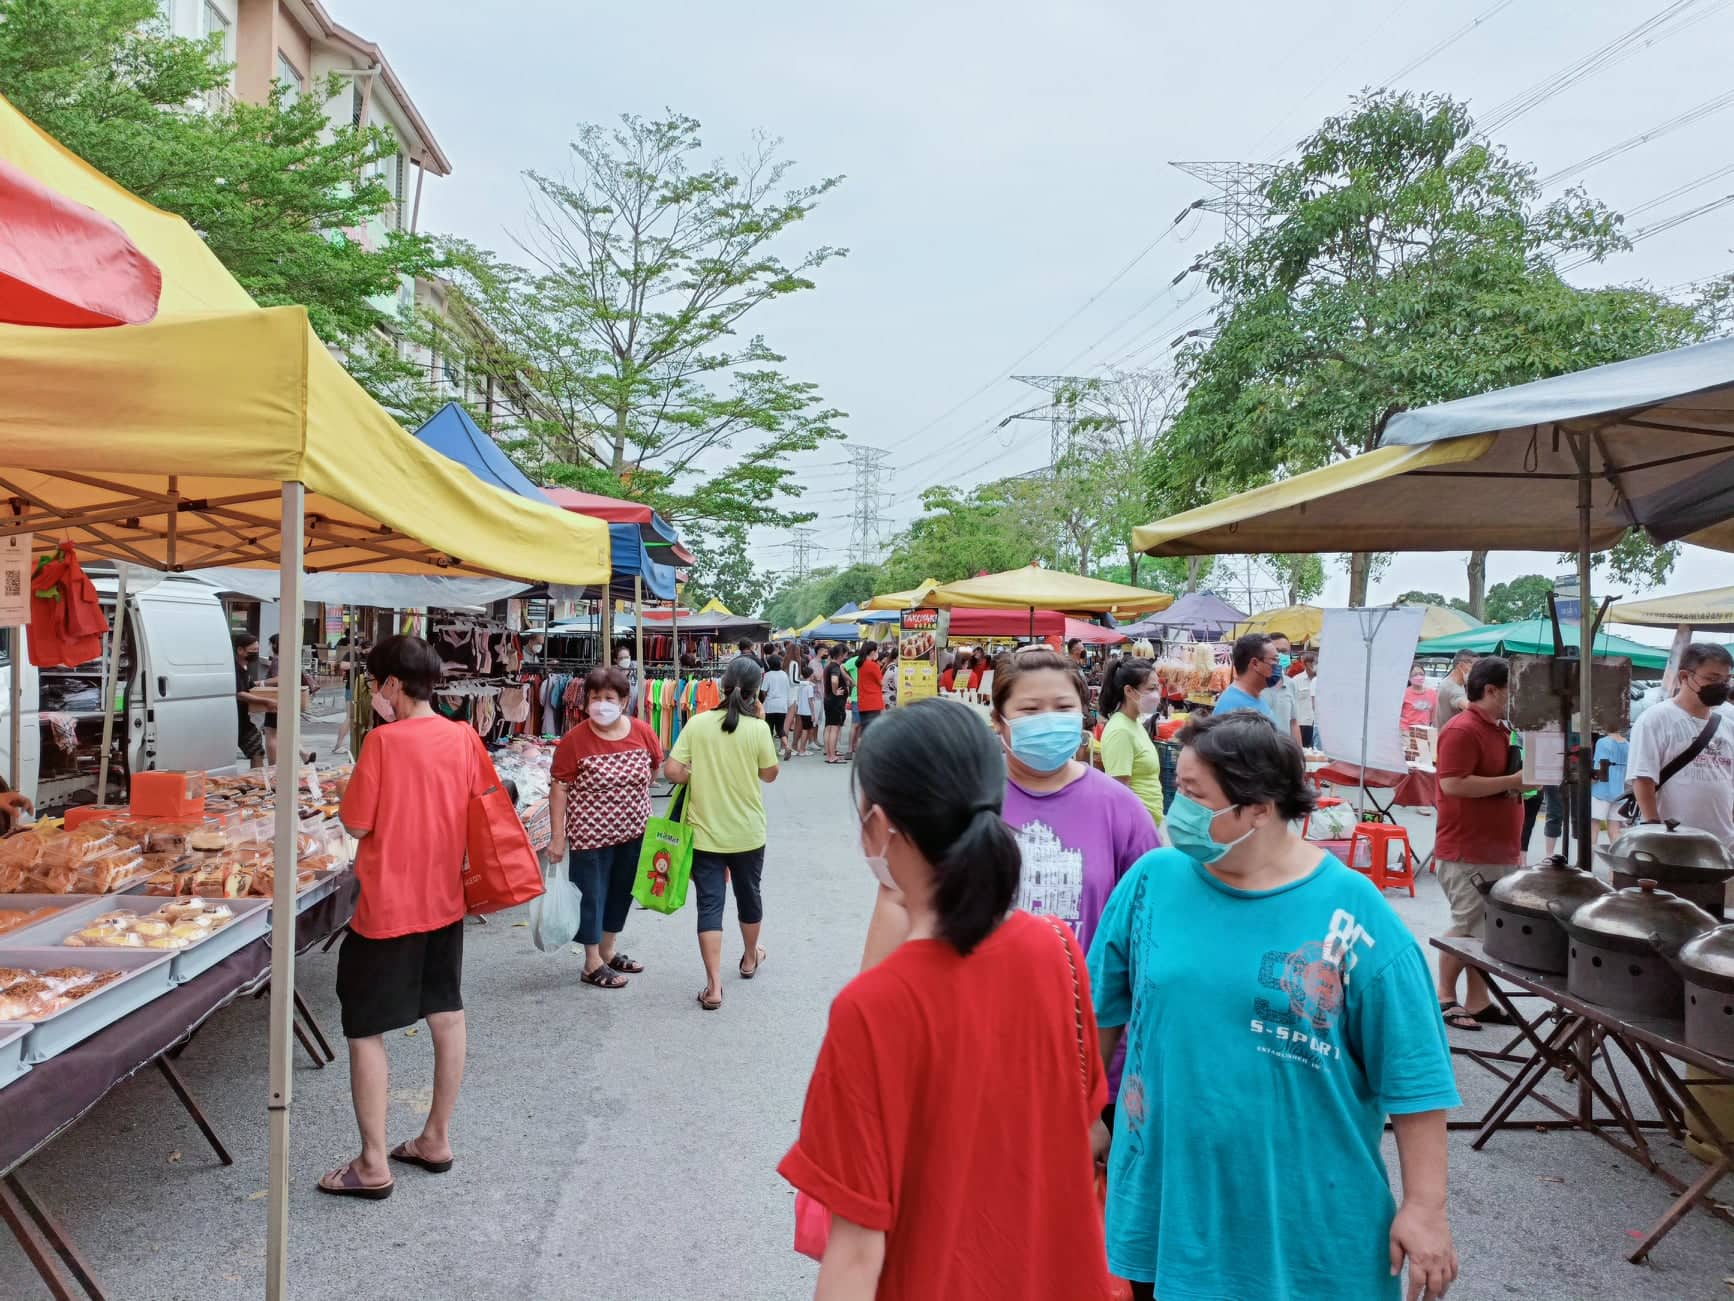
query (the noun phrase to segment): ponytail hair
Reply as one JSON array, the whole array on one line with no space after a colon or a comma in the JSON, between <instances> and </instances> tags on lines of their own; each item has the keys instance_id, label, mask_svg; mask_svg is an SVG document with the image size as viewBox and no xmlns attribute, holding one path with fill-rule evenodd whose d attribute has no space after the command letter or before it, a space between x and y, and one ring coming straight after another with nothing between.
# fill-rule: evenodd
<instances>
[{"instance_id":1,"label":"ponytail hair","mask_svg":"<svg viewBox=\"0 0 1734 1301\"><path fill-rule=\"evenodd\" d=\"M1154 673L1153 665L1148 661L1128 656L1111 661L1104 676L1099 698L1099 712L1105 719L1120 711L1128 687L1141 687Z\"/></svg>"},{"instance_id":2,"label":"ponytail hair","mask_svg":"<svg viewBox=\"0 0 1734 1301\"><path fill-rule=\"evenodd\" d=\"M755 717L763 671L755 660L744 654L730 661L722 677L721 690L727 713L721 729L724 733L733 734L743 713Z\"/></svg>"},{"instance_id":3,"label":"ponytail hair","mask_svg":"<svg viewBox=\"0 0 1734 1301\"><path fill-rule=\"evenodd\" d=\"M1021 875L1021 853L1011 829L1000 815L1007 780L1003 752L995 736L966 705L938 697L885 713L863 737L853 775L858 794L883 810L891 824L913 844L932 868L939 935L965 957L990 935L1010 909Z\"/></svg>"}]
</instances>

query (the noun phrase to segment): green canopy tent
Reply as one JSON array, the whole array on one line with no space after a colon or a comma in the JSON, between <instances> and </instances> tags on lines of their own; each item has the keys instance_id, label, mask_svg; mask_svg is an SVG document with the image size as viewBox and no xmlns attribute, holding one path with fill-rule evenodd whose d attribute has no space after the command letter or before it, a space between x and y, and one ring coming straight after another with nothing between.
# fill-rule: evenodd
<instances>
[{"instance_id":1,"label":"green canopy tent","mask_svg":"<svg viewBox=\"0 0 1734 1301\"><path fill-rule=\"evenodd\" d=\"M1415 649L1418 656L1449 655L1465 648L1484 655L1504 655L1514 653L1551 654L1553 650L1551 626L1546 619L1534 618L1507 623L1481 626L1455 634L1421 641ZM1664 670L1668 659L1668 650L1642 644L1604 631L1595 637L1594 654L1599 657L1628 659L1635 669ZM1568 646L1579 646L1581 624L1561 622L1561 636Z\"/></svg>"}]
</instances>

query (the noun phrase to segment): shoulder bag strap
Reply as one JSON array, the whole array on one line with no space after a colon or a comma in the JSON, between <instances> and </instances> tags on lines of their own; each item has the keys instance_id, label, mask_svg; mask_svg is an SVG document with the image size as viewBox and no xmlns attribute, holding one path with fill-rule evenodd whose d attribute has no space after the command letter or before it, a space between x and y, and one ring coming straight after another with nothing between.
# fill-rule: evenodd
<instances>
[{"instance_id":1,"label":"shoulder bag strap","mask_svg":"<svg viewBox=\"0 0 1734 1301\"><path fill-rule=\"evenodd\" d=\"M1690 763L1703 751L1714 737L1720 722L1720 715L1713 711L1700 732L1686 749L1665 764L1657 778L1655 787L1659 790L1673 776Z\"/></svg>"}]
</instances>

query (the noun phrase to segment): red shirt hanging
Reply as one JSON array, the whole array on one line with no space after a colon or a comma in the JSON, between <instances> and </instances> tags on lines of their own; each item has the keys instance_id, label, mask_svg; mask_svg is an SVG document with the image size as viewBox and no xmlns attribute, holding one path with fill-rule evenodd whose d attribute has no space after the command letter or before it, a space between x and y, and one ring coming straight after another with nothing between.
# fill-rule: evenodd
<instances>
[{"instance_id":1,"label":"red shirt hanging","mask_svg":"<svg viewBox=\"0 0 1734 1301\"><path fill-rule=\"evenodd\" d=\"M63 541L54 552L38 561L31 580L29 643L30 662L37 667L80 665L100 657L108 627L97 593L78 562L73 544Z\"/></svg>"}]
</instances>

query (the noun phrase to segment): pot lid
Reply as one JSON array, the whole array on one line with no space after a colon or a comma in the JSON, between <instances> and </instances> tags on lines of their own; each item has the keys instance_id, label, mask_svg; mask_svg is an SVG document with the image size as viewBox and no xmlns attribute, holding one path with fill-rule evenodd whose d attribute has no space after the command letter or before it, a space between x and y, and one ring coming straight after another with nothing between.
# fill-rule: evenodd
<instances>
[{"instance_id":1,"label":"pot lid","mask_svg":"<svg viewBox=\"0 0 1734 1301\"><path fill-rule=\"evenodd\" d=\"M1717 926L1717 919L1696 904L1658 887L1656 881L1645 879L1635 886L1615 891L1582 905L1569 917L1573 931L1630 940L1645 941L1657 936L1662 948L1670 952L1676 951L1688 940Z\"/></svg>"},{"instance_id":2,"label":"pot lid","mask_svg":"<svg viewBox=\"0 0 1734 1301\"><path fill-rule=\"evenodd\" d=\"M1545 914L1550 900L1560 900L1569 910L1611 893L1613 889L1589 873L1557 855L1545 863L1512 872L1494 883L1489 892L1490 900L1509 906Z\"/></svg>"},{"instance_id":3,"label":"pot lid","mask_svg":"<svg viewBox=\"0 0 1734 1301\"><path fill-rule=\"evenodd\" d=\"M1671 820L1661 823L1635 824L1626 830L1603 854L1604 859L1636 874L1666 881L1671 873L1689 873L1694 876L1727 878L1734 875L1734 858L1715 835Z\"/></svg>"},{"instance_id":4,"label":"pot lid","mask_svg":"<svg viewBox=\"0 0 1734 1301\"><path fill-rule=\"evenodd\" d=\"M1679 965L1692 970L1734 980L1734 924L1717 927L1694 938L1682 947L1678 955Z\"/></svg>"}]
</instances>

